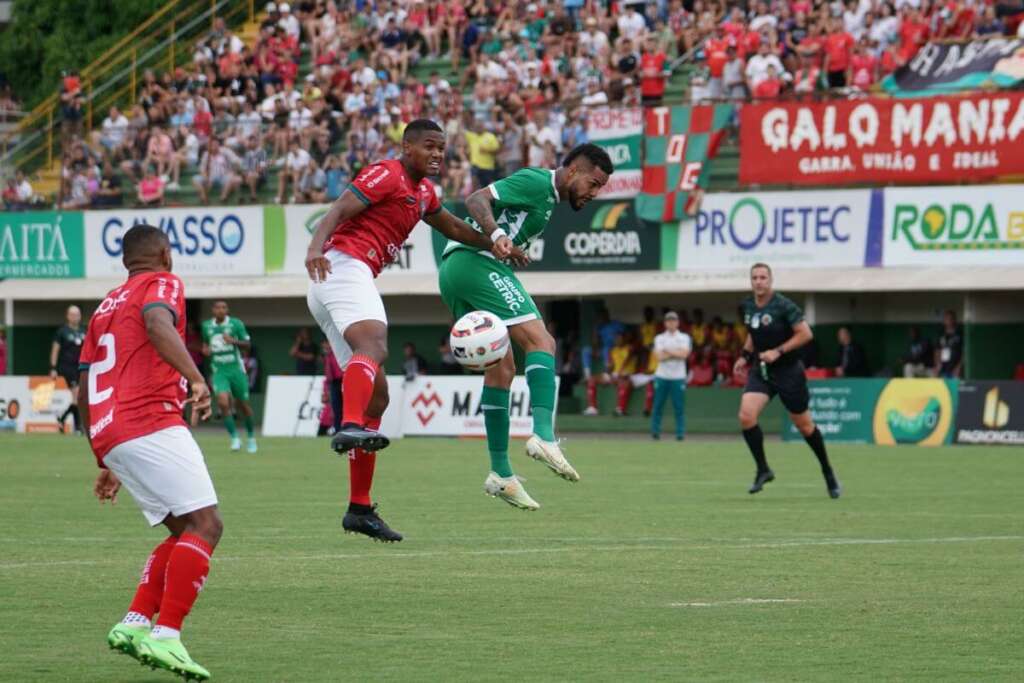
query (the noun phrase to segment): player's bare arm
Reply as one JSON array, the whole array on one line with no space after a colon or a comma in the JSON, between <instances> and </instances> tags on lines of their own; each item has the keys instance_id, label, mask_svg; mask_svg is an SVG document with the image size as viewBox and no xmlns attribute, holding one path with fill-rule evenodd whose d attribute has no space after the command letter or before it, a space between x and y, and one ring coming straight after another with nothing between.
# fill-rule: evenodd
<instances>
[{"instance_id":1,"label":"player's bare arm","mask_svg":"<svg viewBox=\"0 0 1024 683\"><path fill-rule=\"evenodd\" d=\"M793 351L802 347L808 343L813 339L813 333L809 325L805 320L793 325L794 335L789 339L778 347L761 352L759 356L761 360L769 364L774 362L784 354Z\"/></svg>"},{"instance_id":2,"label":"player's bare arm","mask_svg":"<svg viewBox=\"0 0 1024 683\"><path fill-rule=\"evenodd\" d=\"M121 484L116 475L102 467L94 483L94 494L102 505L107 500L116 505L116 496L120 488ZM80 371L79 380L81 389L80 393L82 425L90 425L89 418L89 369ZM84 430L87 441L91 444L90 431L88 427Z\"/></svg>"},{"instance_id":3,"label":"player's bare arm","mask_svg":"<svg viewBox=\"0 0 1024 683\"><path fill-rule=\"evenodd\" d=\"M162 359L170 365L190 383L191 395L185 402L193 404L192 417L192 424L195 425L199 419L207 419L211 413L211 398L210 391L174 326L173 314L165 307L155 306L145 311L143 315L148 338Z\"/></svg>"},{"instance_id":4,"label":"player's bare arm","mask_svg":"<svg viewBox=\"0 0 1024 683\"><path fill-rule=\"evenodd\" d=\"M490 249L497 259L507 259L512 253L513 243L504 231L497 224L493 216L492 206L493 198L488 188L481 188L470 195L466 201L467 211L480 227L483 232L495 245Z\"/></svg>"},{"instance_id":5,"label":"player's bare arm","mask_svg":"<svg viewBox=\"0 0 1024 683\"><path fill-rule=\"evenodd\" d=\"M468 224L443 208L436 213L423 218L426 223L448 238L481 249L490 250L496 258L503 259L512 257L516 265L520 265L521 259L525 255L521 250L518 259L513 252L518 251L513 247L507 255L500 255L502 250L490 237L475 230ZM506 238L510 245L512 241Z\"/></svg>"},{"instance_id":6,"label":"player's bare arm","mask_svg":"<svg viewBox=\"0 0 1024 683\"><path fill-rule=\"evenodd\" d=\"M309 246L305 263L310 278L315 282L323 282L331 271L330 263L323 254L323 245L334 231L338 224L354 217L367 208L367 204L356 196L352 191L346 190L334 203L320 221L314 233Z\"/></svg>"}]
</instances>

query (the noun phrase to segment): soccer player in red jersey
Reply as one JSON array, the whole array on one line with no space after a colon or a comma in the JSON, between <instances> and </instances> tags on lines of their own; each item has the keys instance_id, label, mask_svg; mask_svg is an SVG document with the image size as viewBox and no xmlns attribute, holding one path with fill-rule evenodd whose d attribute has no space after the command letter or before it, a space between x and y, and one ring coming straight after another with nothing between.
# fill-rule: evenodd
<instances>
[{"instance_id":1,"label":"soccer player in red jersey","mask_svg":"<svg viewBox=\"0 0 1024 683\"><path fill-rule=\"evenodd\" d=\"M523 260L524 256L506 236L494 242L443 208L428 177L439 173L444 156L445 136L439 125L425 118L412 121L404 130L401 159L376 162L363 169L319 223L307 252L306 265L311 281L307 299L309 309L324 332L344 373L342 382L343 404L342 426L331 442L337 452L349 452L350 500L342 528L386 542L402 541L402 535L388 527L376 512L370 497L376 451L387 447L388 439L377 431L388 402L386 376L379 370L387 357L387 322L383 302L372 281L397 254L420 219L451 239L491 251L499 259Z\"/></svg>"},{"instance_id":2,"label":"soccer player in red jersey","mask_svg":"<svg viewBox=\"0 0 1024 683\"><path fill-rule=\"evenodd\" d=\"M207 579L211 555L222 533L216 495L201 452L182 417L183 406L192 403L192 424L210 415L210 392L185 345L185 297L181 280L171 273L172 263L169 240L159 228L140 224L130 229L123 237L123 262L129 273L125 283L111 291L92 315L80 359L81 412L91 448L101 469L93 490L101 502L114 501L122 484L132 494L151 526L165 525L171 534L154 549L143 568L141 579L124 620L113 627L108 636L109 645L151 666L163 668L188 678L206 681L210 673L191 658L180 641L180 628ZM150 623L158 612L155 627Z\"/></svg>"}]
</instances>

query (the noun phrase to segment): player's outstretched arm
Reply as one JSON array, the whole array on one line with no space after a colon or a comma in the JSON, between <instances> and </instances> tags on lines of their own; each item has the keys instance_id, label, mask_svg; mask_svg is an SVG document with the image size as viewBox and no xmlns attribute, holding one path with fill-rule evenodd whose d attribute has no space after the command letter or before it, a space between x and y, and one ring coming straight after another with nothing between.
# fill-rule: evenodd
<instances>
[{"instance_id":1,"label":"player's outstretched arm","mask_svg":"<svg viewBox=\"0 0 1024 683\"><path fill-rule=\"evenodd\" d=\"M320 221L313 235L308 249L305 263L310 277L315 282L325 281L327 276L331 271L330 263L323 255L324 244L340 223L350 219L357 215L367 208L368 204L350 190L346 190L334 203Z\"/></svg>"},{"instance_id":2,"label":"player's outstretched arm","mask_svg":"<svg viewBox=\"0 0 1024 683\"><path fill-rule=\"evenodd\" d=\"M169 309L162 306L153 306L144 312L143 316L146 327L147 336L161 358L182 375L190 383L192 393L188 401L193 404L192 421L195 425L197 417L205 419L210 415L210 392L201 373L192 359L183 341L175 328L173 315Z\"/></svg>"},{"instance_id":3,"label":"player's outstretched arm","mask_svg":"<svg viewBox=\"0 0 1024 683\"><path fill-rule=\"evenodd\" d=\"M503 259L511 255L513 247L510 238L498 236L498 242L492 242L491 238L472 228L469 224L455 216L446 209L442 208L433 214L425 216L423 220L446 237L464 244L493 252L496 258Z\"/></svg>"},{"instance_id":4,"label":"player's outstretched arm","mask_svg":"<svg viewBox=\"0 0 1024 683\"><path fill-rule=\"evenodd\" d=\"M512 253L512 242L503 229L498 226L493 215L493 197L490 190L485 187L472 193L466 200L466 206L470 215L481 228L482 232L495 244L491 250L497 259L507 259Z\"/></svg>"}]
</instances>

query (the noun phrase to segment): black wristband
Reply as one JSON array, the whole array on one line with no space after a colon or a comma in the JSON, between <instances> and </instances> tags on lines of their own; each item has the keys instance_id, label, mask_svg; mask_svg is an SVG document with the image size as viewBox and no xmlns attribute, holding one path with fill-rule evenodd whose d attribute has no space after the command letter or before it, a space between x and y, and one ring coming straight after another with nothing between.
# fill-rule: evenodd
<instances>
[{"instance_id":1,"label":"black wristband","mask_svg":"<svg viewBox=\"0 0 1024 683\"><path fill-rule=\"evenodd\" d=\"M748 364L753 364L757 357L755 351L748 351L744 350L742 354L744 358Z\"/></svg>"}]
</instances>

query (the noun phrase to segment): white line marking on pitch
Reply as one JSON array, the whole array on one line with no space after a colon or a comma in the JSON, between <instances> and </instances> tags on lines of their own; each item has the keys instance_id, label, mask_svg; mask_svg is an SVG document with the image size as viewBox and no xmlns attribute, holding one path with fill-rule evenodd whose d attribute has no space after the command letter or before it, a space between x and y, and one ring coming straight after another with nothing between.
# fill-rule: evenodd
<instances>
[{"instance_id":1,"label":"white line marking on pitch","mask_svg":"<svg viewBox=\"0 0 1024 683\"><path fill-rule=\"evenodd\" d=\"M606 545L584 544L557 547L505 549L418 551L408 552L354 553L327 553L307 555L276 554L253 556L213 556L213 562L252 561L303 561L411 558L445 556L493 556L583 552L634 552L643 551L784 548L818 546L963 543L976 542L1023 541L1024 535L990 536L901 539L825 539L772 542L759 542L740 544L673 543L638 543L626 545ZM126 562L129 558L115 560L68 560L0 563L0 570L7 569L36 568L62 566L85 566L114 565Z\"/></svg>"},{"instance_id":2,"label":"white line marking on pitch","mask_svg":"<svg viewBox=\"0 0 1024 683\"><path fill-rule=\"evenodd\" d=\"M682 607L711 607L735 605L753 605L776 604L802 603L806 601L800 599L784 598L742 598L737 599L707 602L677 602L669 603L668 606L673 608Z\"/></svg>"}]
</instances>

